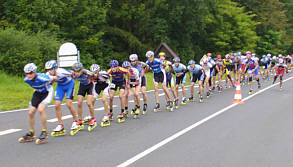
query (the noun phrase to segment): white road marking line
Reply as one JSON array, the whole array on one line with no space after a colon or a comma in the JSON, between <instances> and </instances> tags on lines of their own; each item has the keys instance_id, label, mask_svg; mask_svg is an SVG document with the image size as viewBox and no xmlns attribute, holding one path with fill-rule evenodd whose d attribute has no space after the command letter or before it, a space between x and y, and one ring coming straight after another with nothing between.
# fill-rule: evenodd
<instances>
[{"instance_id":1,"label":"white road marking line","mask_svg":"<svg viewBox=\"0 0 293 167\"><path fill-rule=\"evenodd\" d=\"M68 119L74 117L71 115L65 115L67 116L62 116L62 120ZM52 123L54 122L57 122L59 120L56 118L52 119L46 121Z\"/></svg>"},{"instance_id":2,"label":"white road marking line","mask_svg":"<svg viewBox=\"0 0 293 167\"><path fill-rule=\"evenodd\" d=\"M96 111L100 111L104 110L104 107L100 107L95 109ZM117 105L113 105L113 108L117 107Z\"/></svg>"},{"instance_id":3,"label":"white road marking line","mask_svg":"<svg viewBox=\"0 0 293 167\"><path fill-rule=\"evenodd\" d=\"M3 135L4 135L16 132L23 130L21 129L8 129L10 130L0 131L0 136Z\"/></svg>"},{"instance_id":4,"label":"white road marking line","mask_svg":"<svg viewBox=\"0 0 293 167\"><path fill-rule=\"evenodd\" d=\"M222 114L232 108L238 105L239 104L232 104L217 112L201 120L182 130L167 138L151 147L144 151L138 154L126 161L118 165L117 167L126 167L138 160L146 156L147 155L163 146L179 137L193 129L206 122ZM244 101L248 100L251 98L273 87L279 84L280 83L275 83L277 84L271 85L259 91L254 94L247 97L242 100ZM287 79L282 82L285 82L292 79L293 77L291 77Z\"/></svg>"}]
</instances>

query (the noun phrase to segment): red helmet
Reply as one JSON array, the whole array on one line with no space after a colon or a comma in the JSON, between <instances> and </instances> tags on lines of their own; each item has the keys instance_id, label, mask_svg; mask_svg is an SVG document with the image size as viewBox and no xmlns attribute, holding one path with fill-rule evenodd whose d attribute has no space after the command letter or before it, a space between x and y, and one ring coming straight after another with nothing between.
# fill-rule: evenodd
<instances>
[{"instance_id":1,"label":"red helmet","mask_svg":"<svg viewBox=\"0 0 293 167\"><path fill-rule=\"evenodd\" d=\"M222 59L222 56L221 55L217 55L217 59Z\"/></svg>"}]
</instances>

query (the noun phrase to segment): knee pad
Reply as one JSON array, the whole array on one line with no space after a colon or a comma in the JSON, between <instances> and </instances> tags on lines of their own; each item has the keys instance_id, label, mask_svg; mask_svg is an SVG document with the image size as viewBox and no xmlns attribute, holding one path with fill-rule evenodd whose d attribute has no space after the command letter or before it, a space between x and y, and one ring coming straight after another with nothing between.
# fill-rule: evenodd
<instances>
[{"instance_id":1,"label":"knee pad","mask_svg":"<svg viewBox=\"0 0 293 167\"><path fill-rule=\"evenodd\" d=\"M253 81L252 80L252 77L249 77L249 82Z\"/></svg>"}]
</instances>

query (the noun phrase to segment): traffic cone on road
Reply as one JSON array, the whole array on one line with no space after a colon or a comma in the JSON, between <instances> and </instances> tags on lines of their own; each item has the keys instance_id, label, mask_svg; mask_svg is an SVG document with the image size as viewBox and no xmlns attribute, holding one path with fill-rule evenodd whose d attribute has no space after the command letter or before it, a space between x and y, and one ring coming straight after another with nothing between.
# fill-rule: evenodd
<instances>
[{"instance_id":1,"label":"traffic cone on road","mask_svg":"<svg viewBox=\"0 0 293 167\"><path fill-rule=\"evenodd\" d=\"M242 96L240 82L239 80L236 85L236 88L233 103L232 101L233 104L237 103L240 104L244 104L244 102L242 100Z\"/></svg>"}]
</instances>

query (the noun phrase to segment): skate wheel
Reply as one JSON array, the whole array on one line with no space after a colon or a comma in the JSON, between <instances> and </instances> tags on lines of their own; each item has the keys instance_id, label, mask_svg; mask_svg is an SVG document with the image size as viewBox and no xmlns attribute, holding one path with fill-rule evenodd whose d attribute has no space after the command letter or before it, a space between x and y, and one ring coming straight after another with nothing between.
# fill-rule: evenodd
<instances>
[{"instance_id":1,"label":"skate wheel","mask_svg":"<svg viewBox=\"0 0 293 167\"><path fill-rule=\"evenodd\" d=\"M37 145L40 144L44 143L48 141L48 137L46 137L46 138L42 140L38 139L37 138L36 143Z\"/></svg>"},{"instance_id":2,"label":"skate wheel","mask_svg":"<svg viewBox=\"0 0 293 167\"><path fill-rule=\"evenodd\" d=\"M51 135L52 137L56 137L57 135L57 133L56 132L52 132Z\"/></svg>"}]
</instances>

